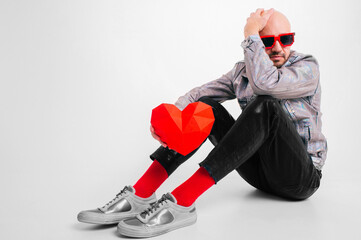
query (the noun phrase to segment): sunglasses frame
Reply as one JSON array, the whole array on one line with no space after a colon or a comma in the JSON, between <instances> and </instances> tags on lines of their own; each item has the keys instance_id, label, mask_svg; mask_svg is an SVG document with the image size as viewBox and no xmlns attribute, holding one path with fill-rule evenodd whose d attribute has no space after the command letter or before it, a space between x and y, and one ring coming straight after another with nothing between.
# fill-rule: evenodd
<instances>
[{"instance_id":1,"label":"sunglasses frame","mask_svg":"<svg viewBox=\"0 0 361 240\"><path fill-rule=\"evenodd\" d=\"M280 34L277 36L273 35L269 35L261 36L261 40L263 38L273 37L274 39L273 45L269 47L265 47L266 49L270 49L274 47L276 43L277 40L279 42L281 46L285 47L290 46L294 43L294 40L295 32L291 32L293 33L288 33ZM287 36L290 35L292 36L292 43L290 44L285 45L281 42L280 37L285 36Z\"/></svg>"}]
</instances>

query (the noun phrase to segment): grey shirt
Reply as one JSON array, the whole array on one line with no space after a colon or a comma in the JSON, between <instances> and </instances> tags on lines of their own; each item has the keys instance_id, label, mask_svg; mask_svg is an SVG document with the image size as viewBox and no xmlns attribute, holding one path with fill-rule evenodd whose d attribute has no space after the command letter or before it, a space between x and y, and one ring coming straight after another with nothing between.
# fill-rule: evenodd
<instances>
[{"instance_id":1,"label":"grey shirt","mask_svg":"<svg viewBox=\"0 0 361 240\"><path fill-rule=\"evenodd\" d=\"M312 55L307 55L291 50L290 55L284 65L279 68L275 67L266 52L262 41L259 35L252 35L245 39L241 45L244 50L244 60L236 63L232 70L217 79L202 85L191 90L183 96L179 97L175 104L181 110L185 108L189 103L198 101L201 96L207 96L219 102L237 98L239 104L242 109L257 95L270 95L281 100L281 104L284 109L294 124L305 145L316 168L321 170L326 159L327 153L327 141L321 131L322 125L321 118L322 114L320 110L321 90L319 68L317 61Z\"/></svg>"}]
</instances>

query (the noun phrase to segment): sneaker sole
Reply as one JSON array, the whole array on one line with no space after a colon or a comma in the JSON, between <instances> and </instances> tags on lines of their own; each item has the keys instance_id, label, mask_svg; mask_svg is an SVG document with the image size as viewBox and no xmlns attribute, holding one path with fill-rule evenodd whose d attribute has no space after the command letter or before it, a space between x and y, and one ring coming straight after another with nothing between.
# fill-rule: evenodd
<instances>
[{"instance_id":1,"label":"sneaker sole","mask_svg":"<svg viewBox=\"0 0 361 240\"><path fill-rule=\"evenodd\" d=\"M158 236L177 229L195 224L197 220L197 215L195 215L190 218L185 220L184 221L173 224L162 225L153 230L143 231L141 230L147 230L147 229L134 229L123 226L122 227L122 222L119 223L117 227L117 232L123 236L139 238L144 238Z\"/></svg>"},{"instance_id":2,"label":"sneaker sole","mask_svg":"<svg viewBox=\"0 0 361 240\"><path fill-rule=\"evenodd\" d=\"M104 214L95 214L83 213L79 213L77 217L78 221L80 222L94 224L105 224L103 225L111 224L115 224L120 222L125 219L134 217L138 214L137 213L133 214L129 214L121 216L112 216Z\"/></svg>"}]
</instances>

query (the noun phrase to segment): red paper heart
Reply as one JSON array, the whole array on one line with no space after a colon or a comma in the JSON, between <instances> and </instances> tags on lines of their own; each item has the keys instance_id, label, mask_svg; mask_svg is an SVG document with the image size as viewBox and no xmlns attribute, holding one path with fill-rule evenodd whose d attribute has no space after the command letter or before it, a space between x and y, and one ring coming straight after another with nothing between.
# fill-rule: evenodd
<instances>
[{"instance_id":1,"label":"red paper heart","mask_svg":"<svg viewBox=\"0 0 361 240\"><path fill-rule=\"evenodd\" d=\"M160 137L163 142L167 144L169 148L174 150L183 155L187 155L199 146L208 136L212 128L214 121L214 117L212 107L202 102L196 102L189 104L182 112L174 104L161 104L152 110L151 124L154 128L156 134Z\"/></svg>"}]
</instances>

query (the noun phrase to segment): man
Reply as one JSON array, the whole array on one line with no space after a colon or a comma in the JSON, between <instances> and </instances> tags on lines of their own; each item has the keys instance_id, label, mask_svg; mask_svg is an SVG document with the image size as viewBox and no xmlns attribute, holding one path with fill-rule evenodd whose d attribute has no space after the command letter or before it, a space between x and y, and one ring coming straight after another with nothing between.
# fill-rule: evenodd
<instances>
[{"instance_id":1,"label":"man","mask_svg":"<svg viewBox=\"0 0 361 240\"><path fill-rule=\"evenodd\" d=\"M244 50L245 59L235 64L234 68L220 78L193 89L176 101L176 106L183 110L190 102L201 101L211 106L215 117L214 125L208 139L216 146L200 164L200 168L185 182L170 193L165 194L157 201L154 193L159 187L177 167L192 156L197 149L185 157L167 147L154 132L151 126L152 136L163 144L150 157L154 162L134 186L127 186L111 201L101 208L79 212L78 220L83 222L105 224L118 223L118 232L123 235L134 237L149 237L159 235L178 228L190 225L196 222L196 211L194 202L204 192L235 169L249 184L265 192L289 199L300 200L308 198L318 189L322 175L321 170L326 158L327 142L321 131L321 122L320 101L321 93L318 64L312 56L298 53L290 49L294 39L290 24L284 15L272 9L266 11L258 8L247 20L244 30L245 39L241 44ZM237 98L243 111L236 121L220 103L226 100Z\"/></svg>"}]
</instances>

